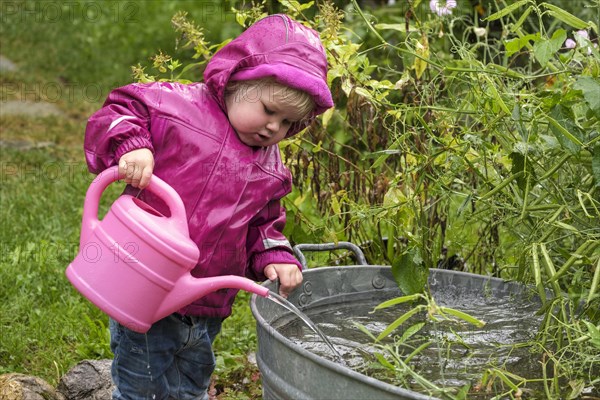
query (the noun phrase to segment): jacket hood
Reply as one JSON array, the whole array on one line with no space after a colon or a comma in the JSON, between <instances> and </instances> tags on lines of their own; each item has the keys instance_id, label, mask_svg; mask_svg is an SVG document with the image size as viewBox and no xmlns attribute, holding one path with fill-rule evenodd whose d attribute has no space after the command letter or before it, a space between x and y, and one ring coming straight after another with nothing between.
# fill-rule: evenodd
<instances>
[{"instance_id":1,"label":"jacket hood","mask_svg":"<svg viewBox=\"0 0 600 400\"><path fill-rule=\"evenodd\" d=\"M210 60L204 72L204 82L213 93L222 108L226 109L224 96L228 81L247 80L271 77L281 84L309 93L314 99L316 106L311 119L333 106L332 96L327 84L327 59L318 33L283 14L277 14L266 17L255 23L239 36L220 49ZM302 124L298 123L291 127L288 136L295 134L304 128L310 121Z\"/></svg>"}]
</instances>

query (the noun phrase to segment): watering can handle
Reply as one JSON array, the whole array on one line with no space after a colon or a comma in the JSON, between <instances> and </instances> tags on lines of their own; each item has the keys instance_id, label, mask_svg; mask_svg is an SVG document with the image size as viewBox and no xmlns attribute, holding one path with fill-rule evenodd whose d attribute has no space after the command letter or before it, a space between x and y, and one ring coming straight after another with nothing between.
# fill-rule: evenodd
<instances>
[{"instance_id":1,"label":"watering can handle","mask_svg":"<svg viewBox=\"0 0 600 400\"><path fill-rule=\"evenodd\" d=\"M95 228L99 223L98 212L101 195L108 186L120 178L117 166L113 166L100 173L93 181L87 191L83 211L83 220L81 236L81 245L84 245L87 239ZM189 234L184 204L176 191L164 181L155 175L152 175L147 189L161 198L167 205L171 212L171 219L176 223L177 228L187 236Z\"/></svg>"},{"instance_id":2,"label":"watering can handle","mask_svg":"<svg viewBox=\"0 0 600 400\"><path fill-rule=\"evenodd\" d=\"M356 258L358 265L368 265L363 252L358 246L350 242L339 242L335 243L315 244L299 244L293 247L293 252L300 262L304 271L307 267L307 262L302 250L307 251L327 251L340 249L344 249L349 250L353 252Z\"/></svg>"}]
</instances>

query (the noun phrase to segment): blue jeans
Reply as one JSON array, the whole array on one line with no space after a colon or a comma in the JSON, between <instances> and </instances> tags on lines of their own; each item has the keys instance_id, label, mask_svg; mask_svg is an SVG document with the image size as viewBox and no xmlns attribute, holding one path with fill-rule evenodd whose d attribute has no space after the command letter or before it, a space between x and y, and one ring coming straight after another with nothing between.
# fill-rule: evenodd
<instances>
[{"instance_id":1,"label":"blue jeans","mask_svg":"<svg viewBox=\"0 0 600 400\"><path fill-rule=\"evenodd\" d=\"M112 366L112 378L116 388L113 394L113 399L126 400L159 400L175 398L184 400L193 399L208 399L207 389L209 385L211 375L215 367L215 359L212 349L212 343L221 328L222 318L208 318L173 314L153 324L146 334L137 333L123 326L114 320L110 319L111 349L114 355Z\"/></svg>"}]
</instances>

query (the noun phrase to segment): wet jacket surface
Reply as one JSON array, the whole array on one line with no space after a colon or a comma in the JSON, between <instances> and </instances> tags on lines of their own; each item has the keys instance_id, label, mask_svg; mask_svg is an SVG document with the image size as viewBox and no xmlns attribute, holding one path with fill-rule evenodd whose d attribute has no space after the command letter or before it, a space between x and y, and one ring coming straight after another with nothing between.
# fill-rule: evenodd
<instances>
[{"instance_id":1,"label":"wet jacket surface","mask_svg":"<svg viewBox=\"0 0 600 400\"><path fill-rule=\"evenodd\" d=\"M90 172L97 173L117 163L122 155L136 149L147 148L153 151L155 159L154 173L173 187L181 197L186 208L190 235L200 250L200 257L192 273L196 277L227 275L245 276L255 280L265 280L263 270L269 263L291 263L299 266L282 231L285 225L285 211L280 204L280 199L291 191L291 175L281 160L278 146L251 147L242 143L228 121L225 108L224 86L231 79L252 79L271 76L283 83L311 93L317 105L314 116L332 106L331 96L326 84L326 58L314 32L283 15L274 15L259 21L218 52L209 63L204 74L205 83L185 84L163 82L127 85L112 92L101 109L89 119L84 141L85 154ZM238 290L226 289L208 295L195 301L180 312L193 315L227 317ZM164 202L144 190L139 197L164 214L170 215ZM299 53L308 60L301 73L291 67ZM298 132L303 126L292 126L290 134ZM139 190L129 187L125 191L135 195ZM297 78L290 83L293 73Z\"/></svg>"}]
</instances>

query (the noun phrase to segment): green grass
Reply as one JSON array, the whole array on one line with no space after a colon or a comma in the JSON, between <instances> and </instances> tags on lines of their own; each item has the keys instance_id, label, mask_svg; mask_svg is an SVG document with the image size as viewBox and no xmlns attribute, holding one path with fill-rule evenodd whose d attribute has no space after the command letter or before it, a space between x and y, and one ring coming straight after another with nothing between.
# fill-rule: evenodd
<instances>
[{"instance_id":1,"label":"green grass","mask_svg":"<svg viewBox=\"0 0 600 400\"><path fill-rule=\"evenodd\" d=\"M83 195L91 177L84 174L85 166L71 157L69 150L57 146L50 148L21 152L2 149L2 180L0 184L2 195L2 202L0 214L1 226L2 259L0 263L1 277L0 318L2 330L0 346L0 372L21 372L36 375L54 381L82 356L108 356L105 339L102 344L98 343L98 334L105 335L85 320L86 316L92 321L101 321L106 319L101 313L79 295L65 279L64 270L76 253ZM94 342L95 352L84 351Z\"/></svg>"},{"instance_id":2,"label":"green grass","mask_svg":"<svg viewBox=\"0 0 600 400\"><path fill-rule=\"evenodd\" d=\"M184 11L204 29L207 39L217 43L236 34L240 31L228 6L216 1L98 1L85 0L73 2L53 1L11 1L4 4L0 36L2 40L2 53L17 62L27 76L44 76L47 81L59 80L63 88L86 100L101 101L107 89L131 82L130 66L140 63L147 65L149 59L160 49L183 60L189 56L189 52L174 49L177 35L171 27L170 19L178 11Z\"/></svg>"}]
</instances>

